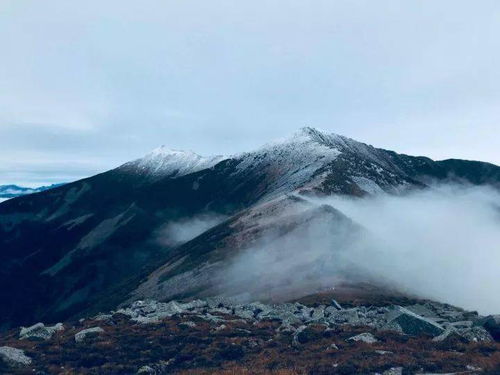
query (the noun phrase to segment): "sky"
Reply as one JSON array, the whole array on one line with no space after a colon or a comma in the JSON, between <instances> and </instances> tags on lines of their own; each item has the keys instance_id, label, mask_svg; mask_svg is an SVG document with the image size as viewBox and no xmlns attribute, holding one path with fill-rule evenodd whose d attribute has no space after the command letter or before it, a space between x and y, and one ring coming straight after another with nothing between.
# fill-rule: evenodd
<instances>
[{"instance_id":1,"label":"sky","mask_svg":"<svg viewBox=\"0 0 500 375\"><path fill-rule=\"evenodd\" d=\"M160 145L208 154L231 154L252 149L275 138L286 136L302 126L310 126L399 152L438 159L461 158L500 163L500 2L496 0L467 1L447 0L311 0L257 0L242 2L231 0L139 0L119 0L72 2L64 0L0 0L0 184L15 183L31 186L73 180L104 171L141 156Z\"/></svg>"}]
</instances>

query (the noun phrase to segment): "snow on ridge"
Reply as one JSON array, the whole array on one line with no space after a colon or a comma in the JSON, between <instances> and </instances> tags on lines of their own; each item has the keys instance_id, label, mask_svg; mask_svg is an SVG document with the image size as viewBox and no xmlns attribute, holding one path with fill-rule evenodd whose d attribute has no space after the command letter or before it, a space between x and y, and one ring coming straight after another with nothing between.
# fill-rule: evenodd
<instances>
[{"instance_id":1,"label":"snow on ridge","mask_svg":"<svg viewBox=\"0 0 500 375\"><path fill-rule=\"evenodd\" d=\"M162 146L155 149L141 159L125 164L126 167L131 167L142 173L145 173L154 176L169 176L173 178L182 176L212 167L221 161L227 159L227 157L219 155L207 157L201 156L191 151L175 150Z\"/></svg>"},{"instance_id":2,"label":"snow on ridge","mask_svg":"<svg viewBox=\"0 0 500 375\"><path fill-rule=\"evenodd\" d=\"M263 146L255 151L241 154L235 157L239 162L236 172L242 172L246 170L254 170L267 175L266 180L272 192L268 199L285 192L289 192L312 185L317 185L318 181L313 178L318 170L337 158L342 151L332 143L318 142L315 132L321 133L311 128L303 128L289 137L280 139Z\"/></svg>"}]
</instances>

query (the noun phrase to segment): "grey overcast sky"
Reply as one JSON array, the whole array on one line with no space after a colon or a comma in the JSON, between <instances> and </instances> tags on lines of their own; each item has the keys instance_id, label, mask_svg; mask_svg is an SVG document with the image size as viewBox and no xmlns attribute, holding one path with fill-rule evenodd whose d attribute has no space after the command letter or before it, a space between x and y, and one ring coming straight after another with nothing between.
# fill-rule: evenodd
<instances>
[{"instance_id":1,"label":"grey overcast sky","mask_svg":"<svg viewBox=\"0 0 500 375\"><path fill-rule=\"evenodd\" d=\"M250 1L220 0L98 0L73 1L61 0L0 0L0 183L36 184L70 180L97 173L137 157L162 144L178 149L189 149L202 154L228 154L251 149L306 125L341 134L378 146L410 154L426 155L436 159L455 157L500 163L500 0L254 0Z\"/></svg>"}]
</instances>

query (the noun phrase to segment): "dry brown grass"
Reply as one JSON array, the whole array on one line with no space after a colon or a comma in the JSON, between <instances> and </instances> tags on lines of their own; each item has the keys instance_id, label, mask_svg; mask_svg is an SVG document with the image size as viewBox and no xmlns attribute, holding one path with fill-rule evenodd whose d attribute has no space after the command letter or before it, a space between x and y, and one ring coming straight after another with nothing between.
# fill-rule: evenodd
<instances>
[{"instance_id":1,"label":"dry brown grass","mask_svg":"<svg viewBox=\"0 0 500 375\"><path fill-rule=\"evenodd\" d=\"M403 366L409 375L418 370L441 373L463 371L467 365L473 365L500 375L500 343L481 343L469 344L458 341L438 344L431 341L429 337L408 337L392 332L372 332L380 341L372 345L356 342L346 342L347 338L370 329L364 327L341 326L327 332L323 326L314 326L298 347L293 345L291 333L277 333L278 322L267 321L255 324L242 322L226 322L227 329L216 330L214 325L195 317L172 317L159 324L139 325L118 316L111 321L67 324L66 330L55 335L49 342L18 341L18 330L0 336L0 345L7 345L23 349L33 358L37 370L52 374L135 374L140 366L172 360L167 373L202 375L207 374L304 375L348 374L382 372L390 367ZM74 334L80 330L98 325L104 328L104 334L83 344L74 343ZM193 328L178 326L182 320L196 321L197 326ZM32 369L18 370L15 374L33 374ZM393 354L378 355L375 350L389 351ZM333 342L338 346L338 350L328 348Z\"/></svg>"}]
</instances>

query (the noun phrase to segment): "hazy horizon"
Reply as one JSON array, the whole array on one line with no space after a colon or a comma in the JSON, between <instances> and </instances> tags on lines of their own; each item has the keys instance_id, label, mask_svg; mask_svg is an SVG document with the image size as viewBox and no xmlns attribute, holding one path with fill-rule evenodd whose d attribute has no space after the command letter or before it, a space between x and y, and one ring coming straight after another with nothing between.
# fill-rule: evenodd
<instances>
[{"instance_id":1,"label":"hazy horizon","mask_svg":"<svg viewBox=\"0 0 500 375\"><path fill-rule=\"evenodd\" d=\"M225 0L179 2L149 1L86 1L75 13L74 5L65 1L3 0L0 5L0 46L2 53L0 75L0 184L13 183L30 186L70 181L102 172L134 159L163 144L171 148L192 150L200 154L232 154L249 150L308 125L401 153L427 156L433 159L457 158L500 163L498 128L500 121L500 73L497 66L500 59L500 3L490 0L476 4L446 0L438 2L413 2L354 0L304 2L276 0L238 4Z\"/></svg>"}]
</instances>

